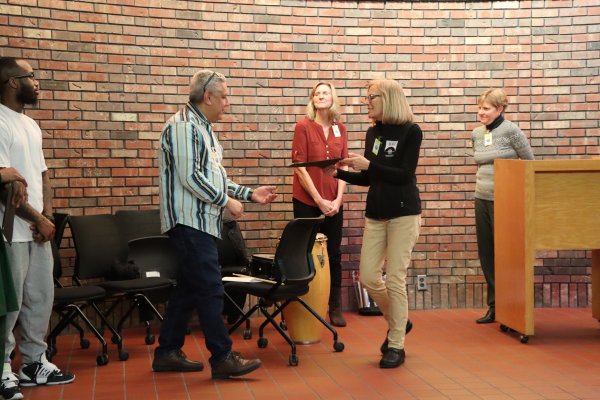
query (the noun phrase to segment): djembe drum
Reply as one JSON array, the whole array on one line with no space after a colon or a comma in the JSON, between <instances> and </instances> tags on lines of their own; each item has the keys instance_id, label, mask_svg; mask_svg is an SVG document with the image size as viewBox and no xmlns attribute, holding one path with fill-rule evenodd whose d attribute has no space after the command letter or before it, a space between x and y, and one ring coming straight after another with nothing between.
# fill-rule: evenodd
<instances>
[{"instance_id":1,"label":"djembe drum","mask_svg":"<svg viewBox=\"0 0 600 400\"><path fill-rule=\"evenodd\" d=\"M312 254L316 272L315 276L309 285L309 292L299 298L303 300L322 317L325 318L328 305L330 289L330 269L327 248L327 238L323 233L318 233L313 247ZM297 302L293 302L288 305L284 311L284 315L289 335L296 344L309 344L319 342L321 338L323 326L313 315Z\"/></svg>"}]
</instances>

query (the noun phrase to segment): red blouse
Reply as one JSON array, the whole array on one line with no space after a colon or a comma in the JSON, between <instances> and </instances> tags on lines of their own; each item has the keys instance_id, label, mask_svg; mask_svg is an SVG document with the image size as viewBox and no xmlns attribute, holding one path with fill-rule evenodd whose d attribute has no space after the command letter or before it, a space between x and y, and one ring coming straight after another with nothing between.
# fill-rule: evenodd
<instances>
[{"instance_id":1,"label":"red blouse","mask_svg":"<svg viewBox=\"0 0 600 400\"><path fill-rule=\"evenodd\" d=\"M346 126L342 123L338 122L339 134L337 138L332 127L329 130L329 134L327 139L325 139L322 126L316 122L306 118L296 123L292 148L292 162L299 162L316 161L334 158L348 158ZM337 196L338 180L335 178L325 173L323 168L318 167L305 167L313 182L314 186L322 197L327 200L334 200ZM307 191L303 188L297 175L298 174L294 174L293 183L293 197L305 204L316 207L317 205Z\"/></svg>"}]
</instances>

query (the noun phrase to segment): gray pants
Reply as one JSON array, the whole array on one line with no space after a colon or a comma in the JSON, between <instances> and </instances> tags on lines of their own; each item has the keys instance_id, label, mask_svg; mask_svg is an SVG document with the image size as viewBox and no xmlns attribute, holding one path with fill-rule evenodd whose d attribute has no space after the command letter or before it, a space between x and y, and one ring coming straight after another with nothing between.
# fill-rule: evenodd
<instances>
[{"instance_id":1,"label":"gray pants","mask_svg":"<svg viewBox=\"0 0 600 400\"><path fill-rule=\"evenodd\" d=\"M45 341L54 298L53 269L53 260L49 241L41 244L33 242L16 242L10 246L6 246L7 254L15 288L19 311L8 313L6 320L6 333L4 363L10 363L10 353L15 349L15 334L18 338L19 346L23 365L38 361L47 348ZM18 328L12 333L18 318L19 324Z\"/></svg>"}]
</instances>

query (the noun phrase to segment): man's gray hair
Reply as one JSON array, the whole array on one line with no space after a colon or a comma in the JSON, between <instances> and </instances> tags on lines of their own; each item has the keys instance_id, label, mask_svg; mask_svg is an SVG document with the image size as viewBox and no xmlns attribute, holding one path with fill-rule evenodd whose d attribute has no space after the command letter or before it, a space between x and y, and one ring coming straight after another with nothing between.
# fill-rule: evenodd
<instances>
[{"instance_id":1,"label":"man's gray hair","mask_svg":"<svg viewBox=\"0 0 600 400\"><path fill-rule=\"evenodd\" d=\"M213 92L218 89L219 84L226 84L226 79L223 74L209 70L201 70L196 72L191 79L190 88L190 93L189 98L192 103L201 103L203 100L205 92Z\"/></svg>"}]
</instances>

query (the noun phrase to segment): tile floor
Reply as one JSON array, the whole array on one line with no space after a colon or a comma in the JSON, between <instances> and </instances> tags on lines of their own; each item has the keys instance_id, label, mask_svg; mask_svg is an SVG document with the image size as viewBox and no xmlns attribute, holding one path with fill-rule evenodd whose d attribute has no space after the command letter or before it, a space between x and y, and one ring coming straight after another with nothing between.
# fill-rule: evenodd
<instances>
[{"instance_id":1,"label":"tile floor","mask_svg":"<svg viewBox=\"0 0 600 400\"><path fill-rule=\"evenodd\" d=\"M483 314L483 310L454 309L443 310L411 311L410 316L415 326L406 341L407 360L399 369L385 370L378 368L379 350L386 328L381 317L363 317L347 312L348 327L339 329L340 339L346 344L343 353L333 353L331 337L325 336L319 344L299 347L299 366L288 367L289 347L272 328L266 331L270 345L262 350L256 345L257 333L248 342L242 339L241 330L234 335L234 347L248 357L261 357L264 367L244 378L221 381L212 381L208 370L198 373L152 373L151 366L153 347L144 345L143 330L126 330L126 346L131 358L125 362L118 361L115 346L110 345L109 354L111 359L108 365L97 368L94 357L98 350L91 335L92 345L88 350L80 350L78 336L60 336L55 361L61 368L76 372L77 378L73 384L55 387L41 387L23 390L26 399L44 400L193 399L301 399L511 399L522 400L545 399L600 399L600 323L592 318L590 309L535 309L536 333L527 344L521 344L517 336L500 332L498 324L476 325L473 321ZM197 329L188 338L184 349L190 358L207 362L208 355Z\"/></svg>"}]
</instances>

